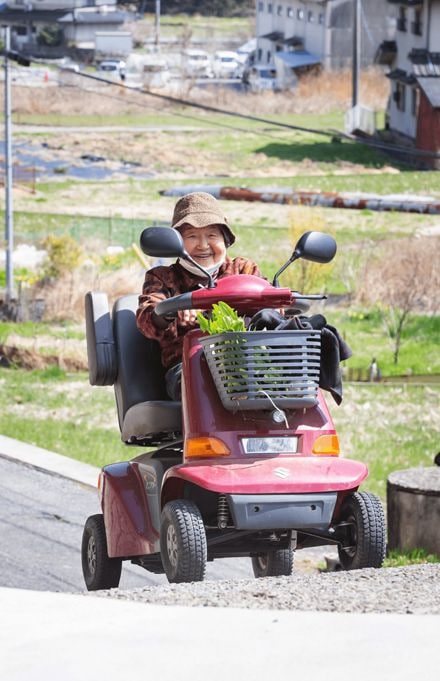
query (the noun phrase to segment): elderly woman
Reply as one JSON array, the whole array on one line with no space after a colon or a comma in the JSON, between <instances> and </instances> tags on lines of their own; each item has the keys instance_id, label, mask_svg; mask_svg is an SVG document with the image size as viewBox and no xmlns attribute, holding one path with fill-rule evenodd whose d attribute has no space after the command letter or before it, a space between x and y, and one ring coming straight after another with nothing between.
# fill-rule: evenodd
<instances>
[{"instance_id":1,"label":"elderly woman","mask_svg":"<svg viewBox=\"0 0 440 681\"><path fill-rule=\"evenodd\" d=\"M181 366L183 338L186 333L198 326L196 310L179 311L174 318L160 317L155 313L156 305L164 299L196 289L207 281L202 272L191 263L178 259L176 263L169 266L160 266L147 270L137 313L137 326L146 337L157 340L161 347L162 363L166 370L166 387L170 398L179 400L181 391ZM242 257L231 258L227 256L227 248L235 242L235 237L218 201L210 194L203 192L194 192L181 197L175 205L171 226L181 233L187 253L216 279L238 274L248 274L261 276L258 266L252 261Z\"/></svg>"}]
</instances>

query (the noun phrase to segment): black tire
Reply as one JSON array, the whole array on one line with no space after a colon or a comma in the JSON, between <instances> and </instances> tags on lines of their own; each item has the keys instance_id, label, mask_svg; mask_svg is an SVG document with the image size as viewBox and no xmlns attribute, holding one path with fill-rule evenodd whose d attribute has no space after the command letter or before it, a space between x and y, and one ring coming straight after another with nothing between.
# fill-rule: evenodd
<instances>
[{"instance_id":1,"label":"black tire","mask_svg":"<svg viewBox=\"0 0 440 681\"><path fill-rule=\"evenodd\" d=\"M160 544L162 563L169 583L177 583L203 581L205 574L207 558L207 545L206 534L202 517L200 511L193 502L185 500L175 500L166 504L162 512L160 536Z\"/></svg>"},{"instance_id":2,"label":"black tire","mask_svg":"<svg viewBox=\"0 0 440 681\"><path fill-rule=\"evenodd\" d=\"M344 501L341 510L340 521L350 523L347 542L343 545L338 546L339 559L343 569L348 570L367 568L378 568L382 566L386 551L386 526L384 513L381 501L376 495L366 492L357 492L349 495Z\"/></svg>"},{"instance_id":3,"label":"black tire","mask_svg":"<svg viewBox=\"0 0 440 681\"><path fill-rule=\"evenodd\" d=\"M254 575L257 578L267 577L288 576L292 574L294 559L294 548L288 548L286 549L280 549L262 554L252 557L252 564Z\"/></svg>"},{"instance_id":4,"label":"black tire","mask_svg":"<svg viewBox=\"0 0 440 681\"><path fill-rule=\"evenodd\" d=\"M86 586L89 591L108 589L118 587L120 579L122 567L122 559L118 558L109 558L107 550L107 544L103 514L97 514L89 517L85 523L82 540L82 548L81 553L83 574Z\"/></svg>"}]
</instances>

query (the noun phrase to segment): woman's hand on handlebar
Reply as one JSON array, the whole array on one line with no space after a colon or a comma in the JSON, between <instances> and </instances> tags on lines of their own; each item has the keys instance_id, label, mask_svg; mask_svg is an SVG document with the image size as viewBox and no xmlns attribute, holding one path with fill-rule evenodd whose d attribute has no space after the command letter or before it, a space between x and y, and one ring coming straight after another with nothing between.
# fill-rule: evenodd
<instances>
[{"instance_id":1,"label":"woman's hand on handlebar","mask_svg":"<svg viewBox=\"0 0 440 681\"><path fill-rule=\"evenodd\" d=\"M178 318L180 322L186 325L195 325L197 322L197 316L198 312L202 312L202 310L189 309L187 310L182 310L177 313Z\"/></svg>"}]
</instances>

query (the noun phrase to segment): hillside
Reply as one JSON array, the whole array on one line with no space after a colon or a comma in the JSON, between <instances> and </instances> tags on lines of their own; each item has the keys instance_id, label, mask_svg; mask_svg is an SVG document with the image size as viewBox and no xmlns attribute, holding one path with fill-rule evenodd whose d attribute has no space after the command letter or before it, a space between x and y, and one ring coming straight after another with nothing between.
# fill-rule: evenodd
<instances>
[{"instance_id":1,"label":"hillside","mask_svg":"<svg viewBox=\"0 0 440 681\"><path fill-rule=\"evenodd\" d=\"M223 17L246 16L252 15L255 10L255 4L254 0L161 0L161 12L164 14L177 14L179 13L198 14L206 16L219 16ZM154 3L147 3L143 0L139 4L140 8ZM151 7L148 7L148 11L151 11Z\"/></svg>"}]
</instances>

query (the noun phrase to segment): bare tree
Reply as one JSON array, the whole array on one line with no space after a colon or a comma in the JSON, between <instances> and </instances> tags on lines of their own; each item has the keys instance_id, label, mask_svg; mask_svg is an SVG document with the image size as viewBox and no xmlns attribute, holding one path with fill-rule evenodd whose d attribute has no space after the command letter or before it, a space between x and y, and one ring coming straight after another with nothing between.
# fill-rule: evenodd
<instances>
[{"instance_id":1,"label":"bare tree","mask_svg":"<svg viewBox=\"0 0 440 681\"><path fill-rule=\"evenodd\" d=\"M392 343L394 362L397 365L402 341L402 333L412 314L417 313L435 314L438 310L440 295L440 272L439 261L440 237L414 237L409 239L394 240L385 245L379 257L371 261L357 296L359 302L376 304L380 310L385 329Z\"/></svg>"}]
</instances>

